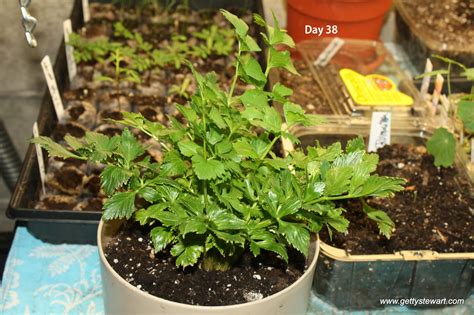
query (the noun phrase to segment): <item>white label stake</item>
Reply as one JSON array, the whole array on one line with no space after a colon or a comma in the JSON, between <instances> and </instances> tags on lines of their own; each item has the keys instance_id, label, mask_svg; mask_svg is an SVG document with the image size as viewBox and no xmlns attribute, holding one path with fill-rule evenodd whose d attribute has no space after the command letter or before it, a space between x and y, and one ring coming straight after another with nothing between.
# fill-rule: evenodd
<instances>
[{"instance_id":1,"label":"white label stake","mask_svg":"<svg viewBox=\"0 0 474 315\"><path fill-rule=\"evenodd\" d=\"M391 112L373 112L372 114L371 127L369 141L368 152L374 152L378 149L386 145L390 145L391 135Z\"/></svg>"},{"instance_id":2,"label":"white label stake","mask_svg":"<svg viewBox=\"0 0 474 315\"><path fill-rule=\"evenodd\" d=\"M344 40L341 39L336 37L329 44L320 54L317 59L314 63L315 66L318 66L325 67L334 56L344 44Z\"/></svg>"},{"instance_id":3,"label":"white label stake","mask_svg":"<svg viewBox=\"0 0 474 315\"><path fill-rule=\"evenodd\" d=\"M45 180L46 178L45 167L42 150L39 144L35 144L35 146L37 158L39 168L41 184L42 184L42 191L44 195L45 193ZM39 137L39 134L37 122L35 122L33 126L33 137Z\"/></svg>"},{"instance_id":4,"label":"white label stake","mask_svg":"<svg viewBox=\"0 0 474 315\"><path fill-rule=\"evenodd\" d=\"M82 0L83 18L84 23L88 22L90 20L90 16L89 1L87 0Z\"/></svg>"},{"instance_id":5,"label":"white label stake","mask_svg":"<svg viewBox=\"0 0 474 315\"><path fill-rule=\"evenodd\" d=\"M432 96L432 105L435 111L436 111L437 107L439 103L439 99L442 91L444 80L444 78L439 74L436 76L434 90Z\"/></svg>"},{"instance_id":6,"label":"white label stake","mask_svg":"<svg viewBox=\"0 0 474 315\"><path fill-rule=\"evenodd\" d=\"M52 65L49 56L46 56L42 59L41 64L43 71L53 103L57 117L59 122L62 123L64 119L64 109L62 101L59 92L54 74Z\"/></svg>"},{"instance_id":7,"label":"white label stake","mask_svg":"<svg viewBox=\"0 0 474 315\"><path fill-rule=\"evenodd\" d=\"M474 163L474 139L471 139L471 163Z\"/></svg>"},{"instance_id":8,"label":"white label stake","mask_svg":"<svg viewBox=\"0 0 474 315\"><path fill-rule=\"evenodd\" d=\"M69 41L70 34L72 33L72 26L71 21L72 20L68 19L63 22L64 39L65 43L65 48L67 63L69 77L69 81L72 82L73 78L76 76L77 72L77 67L74 58L74 48L70 45L67 44Z\"/></svg>"},{"instance_id":9,"label":"white label stake","mask_svg":"<svg viewBox=\"0 0 474 315\"><path fill-rule=\"evenodd\" d=\"M430 83L431 76L425 76L423 78L420 90L421 95L424 97L428 92L429 87ZM433 71L433 65L430 59L428 58L427 57L424 73L425 74Z\"/></svg>"}]
</instances>

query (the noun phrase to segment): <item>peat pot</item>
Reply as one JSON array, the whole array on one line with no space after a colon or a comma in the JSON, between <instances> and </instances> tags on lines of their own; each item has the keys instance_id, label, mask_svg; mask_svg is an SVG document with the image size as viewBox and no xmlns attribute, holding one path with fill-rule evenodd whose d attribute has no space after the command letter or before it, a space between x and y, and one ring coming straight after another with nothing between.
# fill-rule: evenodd
<instances>
[{"instance_id":1,"label":"peat pot","mask_svg":"<svg viewBox=\"0 0 474 315\"><path fill-rule=\"evenodd\" d=\"M204 315L213 314L235 315L248 314L305 314L308 306L310 293L319 250L319 241L314 239L311 243L308 258L308 268L298 280L284 290L260 300L243 304L224 306L196 306L174 302L151 295L140 290L130 284L122 278L118 274L111 266L104 255L104 249L119 229L123 221L106 221L102 220L99 225L98 234L97 233L102 276L105 310L106 314L150 314L154 313L165 314L200 314Z\"/></svg>"}]
</instances>

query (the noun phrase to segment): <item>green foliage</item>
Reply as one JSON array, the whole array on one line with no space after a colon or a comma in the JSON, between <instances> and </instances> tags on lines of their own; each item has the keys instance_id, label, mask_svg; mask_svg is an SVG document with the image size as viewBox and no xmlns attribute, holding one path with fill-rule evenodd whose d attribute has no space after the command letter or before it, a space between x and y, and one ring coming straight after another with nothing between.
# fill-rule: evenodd
<instances>
[{"instance_id":1,"label":"green foliage","mask_svg":"<svg viewBox=\"0 0 474 315\"><path fill-rule=\"evenodd\" d=\"M334 202L348 198L385 197L403 189L403 179L373 176L378 160L377 154L366 154L362 139L351 140L344 152L338 142L326 148L318 146L309 147L307 155L300 148L283 158L275 155L276 142L285 137L295 143L299 140L291 135L289 128L298 124L309 125L322 122L318 116L305 115L302 107L287 100L292 91L280 83L270 92L265 90L270 68L294 69L287 53L277 51L276 46L294 46L293 40L277 24L274 28L266 25L261 17L256 16L257 23L265 27L268 35L262 35L269 51L269 61L264 71L254 58L253 52L262 50L249 34L246 23L234 15L223 10L224 15L234 27L239 46L235 63L235 74L229 90L224 92L218 84L216 73L201 75L188 63L196 81L197 90L186 105L177 105L185 120L185 125L173 119L169 127L146 119L139 113L125 113L120 123L139 130L161 144L164 159L156 164L144 155L144 149L127 128L121 136L108 137L89 132L84 139L70 139L68 149L59 149L44 141L36 140L53 154L77 156L107 165L101 175L102 186L109 198L104 206L104 219L133 218L142 224L151 226L151 237L156 251L168 248L176 260L176 265L184 267L199 263L202 269L225 269L247 248L256 256L263 250L273 252L288 261L287 249L291 247L307 256L311 233L317 233L324 226L331 230L345 231L349 223L343 216L344 209L339 208ZM232 94L239 80L249 85L242 96ZM285 114L283 118L270 104L274 99L284 104ZM149 202L142 208L136 210L134 200L139 197ZM373 218L386 222L383 216L372 213ZM383 224L383 234L388 233Z\"/></svg>"},{"instance_id":2,"label":"green foliage","mask_svg":"<svg viewBox=\"0 0 474 315\"><path fill-rule=\"evenodd\" d=\"M460 74L468 79L468 80L473 82L470 94L463 95L457 105L457 116L463 123L468 139L470 134L474 133L474 68L468 68L463 64L449 58L438 55L433 55L433 57L444 62L448 65L448 69L443 69L437 70L418 76L419 77L431 76L439 74L444 74L447 76L448 94L451 95L451 74L453 66L460 68L463 72ZM443 127L436 130L432 137L428 142L428 152L434 156L435 160L435 166L439 166L448 167L454 164L456 145L456 140L454 135Z\"/></svg>"},{"instance_id":3,"label":"green foliage","mask_svg":"<svg viewBox=\"0 0 474 315\"><path fill-rule=\"evenodd\" d=\"M458 116L462 121L466 130L470 133L474 133L474 101L463 100L458 103L458 110L457 114Z\"/></svg>"},{"instance_id":4,"label":"green foliage","mask_svg":"<svg viewBox=\"0 0 474 315\"><path fill-rule=\"evenodd\" d=\"M438 166L447 167L452 166L454 163L456 147L456 140L454 136L445 128L438 128L434 133L432 137L428 140L427 144L427 148L428 152L432 154L435 158L434 165L440 167Z\"/></svg>"}]
</instances>

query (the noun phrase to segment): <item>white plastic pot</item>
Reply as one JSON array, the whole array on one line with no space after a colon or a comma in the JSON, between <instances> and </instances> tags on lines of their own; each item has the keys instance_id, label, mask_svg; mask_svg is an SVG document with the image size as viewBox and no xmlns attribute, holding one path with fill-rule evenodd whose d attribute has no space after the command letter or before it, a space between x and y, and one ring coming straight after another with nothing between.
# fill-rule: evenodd
<instances>
[{"instance_id":1,"label":"white plastic pot","mask_svg":"<svg viewBox=\"0 0 474 315\"><path fill-rule=\"evenodd\" d=\"M105 310L106 314L174 314L178 315L189 314L207 315L212 314L236 315L251 314L263 315L286 314L305 314L309 303L309 297L319 251L319 240L312 239L308 257L308 268L300 278L290 286L275 294L260 300L243 304L224 306L196 306L169 301L146 293L136 288L120 277L107 261L104 255L104 248L116 233L123 221L101 221L98 230L98 243L101 266Z\"/></svg>"}]
</instances>

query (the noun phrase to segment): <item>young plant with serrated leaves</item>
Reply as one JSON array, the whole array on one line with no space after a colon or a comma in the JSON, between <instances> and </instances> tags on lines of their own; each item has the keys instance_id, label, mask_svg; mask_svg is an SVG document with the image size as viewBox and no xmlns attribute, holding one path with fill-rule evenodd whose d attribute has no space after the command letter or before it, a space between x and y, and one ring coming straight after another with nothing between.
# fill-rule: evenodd
<instances>
[{"instance_id":1,"label":"young plant with serrated leaves","mask_svg":"<svg viewBox=\"0 0 474 315\"><path fill-rule=\"evenodd\" d=\"M433 55L433 57L442 61L448 65L447 69L443 69L437 70L418 76L418 78L436 75L446 75L447 79L448 96L451 96L452 87L451 82L452 68L457 67L462 70L461 75L473 82L470 94L462 95L457 102L454 112L454 119L458 118L463 123L463 129L461 133L462 144L469 153L474 148L471 148L471 139L474 135L474 68L468 68L464 65L452 59L437 55ZM435 131L431 138L427 141L427 151L434 156L434 165L438 167L449 167L454 164L456 152L456 138L454 134L444 127L438 127Z\"/></svg>"},{"instance_id":2,"label":"young plant with serrated leaves","mask_svg":"<svg viewBox=\"0 0 474 315\"><path fill-rule=\"evenodd\" d=\"M131 57L134 53L133 49L129 47L119 47L114 50L112 54L108 60L114 65L115 73L114 77L104 76L99 76L96 80L103 81L108 81L113 83L115 88L115 95L117 99L120 110L120 103L119 99L120 95L120 86L121 82L126 81L136 83L141 83L140 77L138 72L133 69L128 68L122 65L125 57Z\"/></svg>"},{"instance_id":3,"label":"young plant with serrated leaves","mask_svg":"<svg viewBox=\"0 0 474 315\"><path fill-rule=\"evenodd\" d=\"M279 140L299 141L289 131L296 125L312 125L321 123L322 119L315 115L307 115L300 106L288 100L293 91L281 84L276 84L270 92L265 90L270 68L281 68L296 73L291 61L289 52L276 49L281 46L294 47L293 41L275 20L275 27L268 26L260 16L255 16L256 23L265 28L264 41L269 53L265 71L252 55L262 49L249 34L247 24L236 16L223 10L224 15L234 27L239 48L236 54L235 73L229 90L225 91L220 88L215 73L201 75L188 63L197 83L197 90L186 105L177 105L185 120L184 124L170 116L169 126L147 120L139 113L125 113L120 123L139 130L161 144L164 151L162 162L153 162L144 157L145 149L126 128L122 135L110 138L89 132L84 139L65 137L69 147L65 148L44 137L33 139L51 154L65 158L78 158L107 164L101 175L103 189L109 197L104 206L103 218L107 220L123 218L136 221L151 228L151 237L156 251L168 250L176 259L176 265L184 267L197 264L204 270L227 270L246 249L256 256L263 251L271 251L288 262L288 248L294 248L304 255L308 254L311 233L318 233L323 227L341 232L346 231L349 223L343 216L344 210L336 205L336 201L352 198L387 197L402 189L403 179L373 175L378 161L378 155L366 153L364 143L360 138L349 142L344 151L339 142L325 148L319 146L309 147L306 154L300 148L280 158L275 151ZM367 208L368 216L378 222L383 234L389 235L393 224L383 212ZM240 96L234 96L234 88L239 80L248 85L246 91ZM284 104L284 118L269 104L276 100ZM137 207L137 198L148 201L148 206Z\"/></svg>"}]
</instances>

